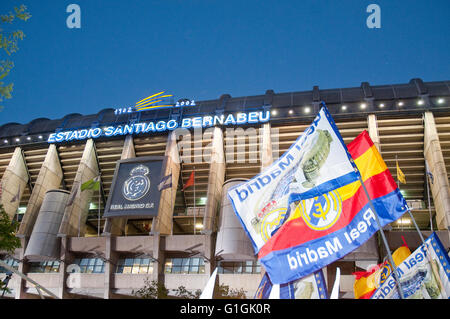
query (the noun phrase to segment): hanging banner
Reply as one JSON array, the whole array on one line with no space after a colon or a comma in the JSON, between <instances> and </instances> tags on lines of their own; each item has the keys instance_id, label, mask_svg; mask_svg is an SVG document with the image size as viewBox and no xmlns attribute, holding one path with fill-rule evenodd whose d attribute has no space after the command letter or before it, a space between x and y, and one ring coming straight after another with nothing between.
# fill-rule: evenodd
<instances>
[{"instance_id":1,"label":"hanging banner","mask_svg":"<svg viewBox=\"0 0 450 319\"><path fill-rule=\"evenodd\" d=\"M450 299L450 258L435 232L425 241L426 246L423 244L417 249L397 267L404 296L407 299ZM373 294L372 299L399 299L399 295L397 285L391 273L384 282Z\"/></svg>"},{"instance_id":2,"label":"hanging banner","mask_svg":"<svg viewBox=\"0 0 450 319\"><path fill-rule=\"evenodd\" d=\"M118 161L116 167L111 187L110 195L105 206L104 217L133 216L156 216L158 212L160 198L161 192L157 189L160 181L163 163L163 157L141 157Z\"/></svg>"},{"instance_id":3,"label":"hanging banner","mask_svg":"<svg viewBox=\"0 0 450 319\"><path fill-rule=\"evenodd\" d=\"M367 197L359 180L319 196L310 199L294 201L290 207L292 213L285 222L261 249L258 256L273 283L280 284L292 281L308 275L343 257L365 243L378 229L375 214L377 213L382 227L398 219L407 211L407 205L381 156L365 130L353 141L348 146L348 150L353 157L377 212L372 211Z\"/></svg>"},{"instance_id":4,"label":"hanging banner","mask_svg":"<svg viewBox=\"0 0 450 319\"><path fill-rule=\"evenodd\" d=\"M352 182L358 179L358 173L335 124L326 107L322 107L313 122L288 150L280 158L258 175L246 182L233 187L227 192L235 212L251 240L256 254L267 241L274 230L280 226L287 208L289 194L295 193L304 199L319 196L329 191Z\"/></svg>"},{"instance_id":5,"label":"hanging banner","mask_svg":"<svg viewBox=\"0 0 450 319\"><path fill-rule=\"evenodd\" d=\"M265 273L257 290L254 299L269 299L272 290L279 286L279 299L328 299L327 289L322 270L319 270L313 274L298 280L285 284L273 286L266 272Z\"/></svg>"}]
</instances>

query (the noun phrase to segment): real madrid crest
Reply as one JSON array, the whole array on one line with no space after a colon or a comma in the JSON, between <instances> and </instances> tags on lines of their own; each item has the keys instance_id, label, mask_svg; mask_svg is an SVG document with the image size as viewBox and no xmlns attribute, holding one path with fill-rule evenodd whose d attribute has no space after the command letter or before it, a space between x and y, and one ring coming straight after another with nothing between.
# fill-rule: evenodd
<instances>
[{"instance_id":1,"label":"real madrid crest","mask_svg":"<svg viewBox=\"0 0 450 319\"><path fill-rule=\"evenodd\" d=\"M147 175L149 172L149 168L141 164L133 168L130 173L130 178L126 179L123 185L122 191L123 195L127 200L134 201L139 199L145 196L148 192L150 188L150 179Z\"/></svg>"},{"instance_id":2,"label":"real madrid crest","mask_svg":"<svg viewBox=\"0 0 450 319\"><path fill-rule=\"evenodd\" d=\"M317 197L301 201L295 210L299 210L299 215L301 216L308 227L314 230L325 230L332 227L336 223L340 216L342 211L342 200L340 194L335 190L325 194L321 195Z\"/></svg>"}]
</instances>

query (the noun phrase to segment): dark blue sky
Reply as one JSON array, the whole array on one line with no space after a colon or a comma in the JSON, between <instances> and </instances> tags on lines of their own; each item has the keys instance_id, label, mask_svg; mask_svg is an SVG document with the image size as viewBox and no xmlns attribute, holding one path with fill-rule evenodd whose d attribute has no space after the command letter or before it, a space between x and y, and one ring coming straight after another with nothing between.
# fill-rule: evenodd
<instances>
[{"instance_id":1,"label":"dark blue sky","mask_svg":"<svg viewBox=\"0 0 450 319\"><path fill-rule=\"evenodd\" d=\"M70 113L93 114L106 107L128 106L149 95L164 90L178 98L186 97L198 100L214 99L225 93L235 96L264 94L267 89L282 92L310 90L315 84L322 88L358 87L363 80L373 85L404 83L417 76L426 81L450 80L449 0L372 1L350 0L255 1L251 0L204 1L174 0L156 1L118 0L18 0L0 0L0 14L13 10L14 5L26 4L32 15L31 20L13 25L25 31L26 37L19 45L21 49L11 57L16 65L5 82L14 82L13 99L3 101L4 110L0 112L0 125L9 122L27 123L38 117L56 119ZM69 29L66 25L66 6L76 2L81 8L81 29ZM366 8L371 2L381 6L381 29L368 29ZM6 57L2 51L0 60Z\"/></svg>"}]
</instances>

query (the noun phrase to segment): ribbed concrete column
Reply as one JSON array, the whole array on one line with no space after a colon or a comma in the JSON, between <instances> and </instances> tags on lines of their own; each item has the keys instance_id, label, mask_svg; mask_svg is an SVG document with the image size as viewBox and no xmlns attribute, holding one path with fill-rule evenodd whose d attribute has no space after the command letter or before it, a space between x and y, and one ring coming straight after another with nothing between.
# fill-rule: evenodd
<instances>
[{"instance_id":1,"label":"ribbed concrete column","mask_svg":"<svg viewBox=\"0 0 450 319\"><path fill-rule=\"evenodd\" d=\"M374 114L369 114L367 118L368 127L368 131L369 135L379 152L381 152L381 147L380 138L378 132L377 122L376 115Z\"/></svg>"},{"instance_id":2,"label":"ribbed concrete column","mask_svg":"<svg viewBox=\"0 0 450 319\"><path fill-rule=\"evenodd\" d=\"M118 236L121 236L124 232L127 221L127 217L115 217L113 218L107 218L105 223L104 230L104 235L110 234ZM125 140L121 157L121 160L132 158L136 157L135 152L134 144L132 135L127 135ZM109 193L108 197L111 195Z\"/></svg>"},{"instance_id":3,"label":"ribbed concrete column","mask_svg":"<svg viewBox=\"0 0 450 319\"><path fill-rule=\"evenodd\" d=\"M164 283L164 274L165 252L166 248L165 243L165 237L158 234L155 234L153 237L152 257L158 262L154 261L153 268L152 280L153 280L159 283Z\"/></svg>"},{"instance_id":4,"label":"ribbed concrete column","mask_svg":"<svg viewBox=\"0 0 450 319\"><path fill-rule=\"evenodd\" d=\"M424 156L428 163L429 168L434 178L434 183L430 185L436 212L436 221L438 229L443 230L449 230L450 212L450 193L448 177L442 152L436 127L433 114L430 112L425 112L424 117Z\"/></svg>"},{"instance_id":5,"label":"ribbed concrete column","mask_svg":"<svg viewBox=\"0 0 450 319\"><path fill-rule=\"evenodd\" d=\"M29 179L25 162L22 151L21 147L16 147L13 154L8 166L5 171L2 178L1 182L2 188L2 192L0 202L11 219L13 218L19 206L20 200ZM11 201L18 193L18 196L15 201L11 202Z\"/></svg>"},{"instance_id":6,"label":"ribbed concrete column","mask_svg":"<svg viewBox=\"0 0 450 319\"><path fill-rule=\"evenodd\" d=\"M163 165L163 177L172 174L172 187L164 189L161 193L160 202L157 216L153 220L151 234L172 235L173 219L173 210L175 203L176 193L180 172L180 160L176 140L176 136L174 130L169 134L165 154L165 159Z\"/></svg>"},{"instance_id":7,"label":"ribbed concrete column","mask_svg":"<svg viewBox=\"0 0 450 319\"><path fill-rule=\"evenodd\" d=\"M73 261L74 257L69 250L68 241L68 237L62 237L61 240L61 245L60 254L59 261L60 259L59 278L59 287L57 294L58 297L62 299L69 299L73 297L67 291L67 281L69 273L68 274L67 268Z\"/></svg>"},{"instance_id":8,"label":"ribbed concrete column","mask_svg":"<svg viewBox=\"0 0 450 319\"><path fill-rule=\"evenodd\" d=\"M39 297L35 295L26 293L26 280L25 280L21 277L19 277L17 286L15 288L15 299L38 299ZM23 273L28 273L29 268L29 264L25 261L19 263L18 267L18 271L22 272ZM24 237L20 239L21 243L21 247L27 247L27 243L28 239ZM20 260L24 260L24 252L25 252L24 248L22 248L19 252L19 258Z\"/></svg>"},{"instance_id":9,"label":"ribbed concrete column","mask_svg":"<svg viewBox=\"0 0 450 319\"><path fill-rule=\"evenodd\" d=\"M116 237L108 236L106 240L105 251L105 256L106 260L104 270L105 279L104 284L104 299L111 299L116 295L111 292L111 290L113 283L115 270L118 258L118 254L114 251L115 249L115 241Z\"/></svg>"},{"instance_id":10,"label":"ribbed concrete column","mask_svg":"<svg viewBox=\"0 0 450 319\"><path fill-rule=\"evenodd\" d=\"M59 231L59 236L67 235L68 236L78 236L78 231L81 237L85 235L86 222L89 204L94 192L93 190L87 190L81 191L79 188L82 184L98 176L99 170L96 158L93 139L89 139L86 143L84 151L76 174L71 192L72 195L76 190L76 196L72 205L66 207L61 225Z\"/></svg>"},{"instance_id":11,"label":"ribbed concrete column","mask_svg":"<svg viewBox=\"0 0 450 319\"><path fill-rule=\"evenodd\" d=\"M273 153L271 135L271 127L270 123L266 123L264 124L263 124L260 130L261 148L260 152L261 162L261 171L262 171L267 167L271 165L273 161Z\"/></svg>"},{"instance_id":12,"label":"ribbed concrete column","mask_svg":"<svg viewBox=\"0 0 450 319\"><path fill-rule=\"evenodd\" d=\"M203 220L203 229L205 234L210 234L216 231L215 218L219 209L222 193L222 186L224 182L225 174L224 140L222 128L214 127L213 138L211 145L210 166L208 180L207 196L204 219Z\"/></svg>"},{"instance_id":13,"label":"ribbed concrete column","mask_svg":"<svg viewBox=\"0 0 450 319\"><path fill-rule=\"evenodd\" d=\"M35 222L37 218L41 204L47 191L51 189L59 189L63 176L62 170L57 152L56 146L52 143L49 147L32 192L27 206L26 211L17 234L18 237L30 236Z\"/></svg>"}]
</instances>

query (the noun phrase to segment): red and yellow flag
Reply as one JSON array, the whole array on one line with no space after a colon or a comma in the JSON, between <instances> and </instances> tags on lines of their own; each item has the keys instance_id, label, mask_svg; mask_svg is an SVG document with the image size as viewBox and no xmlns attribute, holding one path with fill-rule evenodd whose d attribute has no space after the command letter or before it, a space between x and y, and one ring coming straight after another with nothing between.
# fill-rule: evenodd
<instances>
[{"instance_id":1,"label":"red and yellow flag","mask_svg":"<svg viewBox=\"0 0 450 319\"><path fill-rule=\"evenodd\" d=\"M355 281L353 286L355 299L370 299L373 294L379 285L379 278L385 264L386 263L380 263L370 271L366 271L354 272L353 274L355 277Z\"/></svg>"},{"instance_id":2,"label":"red and yellow flag","mask_svg":"<svg viewBox=\"0 0 450 319\"><path fill-rule=\"evenodd\" d=\"M375 291L387 278L391 272L391 268L389 262L385 261L369 271L354 272L353 275L355 275L354 290L355 299L370 299ZM404 239L402 235L403 245L396 249L392 254L393 260L396 266L399 266L411 253L411 252Z\"/></svg>"}]
</instances>

